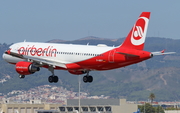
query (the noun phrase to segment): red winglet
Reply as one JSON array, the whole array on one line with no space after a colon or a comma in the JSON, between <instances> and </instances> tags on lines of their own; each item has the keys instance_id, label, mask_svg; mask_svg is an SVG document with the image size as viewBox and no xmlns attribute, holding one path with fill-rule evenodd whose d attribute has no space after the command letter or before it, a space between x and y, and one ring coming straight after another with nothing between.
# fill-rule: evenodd
<instances>
[{"instance_id":1,"label":"red winglet","mask_svg":"<svg viewBox=\"0 0 180 113\"><path fill-rule=\"evenodd\" d=\"M165 51L165 49L160 52L162 53L166 52Z\"/></svg>"}]
</instances>

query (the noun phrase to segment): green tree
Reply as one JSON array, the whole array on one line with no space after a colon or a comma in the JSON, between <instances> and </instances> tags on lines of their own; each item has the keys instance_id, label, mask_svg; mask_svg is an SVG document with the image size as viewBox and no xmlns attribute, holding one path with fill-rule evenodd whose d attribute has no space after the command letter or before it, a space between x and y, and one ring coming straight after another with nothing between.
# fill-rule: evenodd
<instances>
[{"instance_id":1,"label":"green tree","mask_svg":"<svg viewBox=\"0 0 180 113\"><path fill-rule=\"evenodd\" d=\"M160 106L159 106L155 107L155 109L156 113L165 113L163 108Z\"/></svg>"},{"instance_id":2,"label":"green tree","mask_svg":"<svg viewBox=\"0 0 180 113\"><path fill-rule=\"evenodd\" d=\"M151 113L155 113L155 109L151 104L147 103L144 105L142 105L138 107L140 109L141 113L144 113L144 109L145 111L145 113Z\"/></svg>"},{"instance_id":3,"label":"green tree","mask_svg":"<svg viewBox=\"0 0 180 113\"><path fill-rule=\"evenodd\" d=\"M149 103L144 104L146 105L139 105L138 108L140 109L141 113L144 113L145 110L145 113L165 113L163 108L160 106L154 107Z\"/></svg>"},{"instance_id":4,"label":"green tree","mask_svg":"<svg viewBox=\"0 0 180 113\"><path fill-rule=\"evenodd\" d=\"M151 103L152 105L154 98L155 100L155 94L153 93L151 93L149 97L150 101L151 99Z\"/></svg>"}]
</instances>

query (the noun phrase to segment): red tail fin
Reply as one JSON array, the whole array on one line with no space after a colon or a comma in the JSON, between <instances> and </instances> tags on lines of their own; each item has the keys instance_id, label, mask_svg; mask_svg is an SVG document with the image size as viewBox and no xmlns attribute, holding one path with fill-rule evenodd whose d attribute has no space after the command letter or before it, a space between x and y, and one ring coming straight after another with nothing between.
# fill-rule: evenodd
<instances>
[{"instance_id":1,"label":"red tail fin","mask_svg":"<svg viewBox=\"0 0 180 113\"><path fill-rule=\"evenodd\" d=\"M133 49L143 50L144 46L144 44L146 36L147 29L150 16L150 12L142 12L135 24L129 33L125 40L120 47L132 48Z\"/></svg>"}]
</instances>

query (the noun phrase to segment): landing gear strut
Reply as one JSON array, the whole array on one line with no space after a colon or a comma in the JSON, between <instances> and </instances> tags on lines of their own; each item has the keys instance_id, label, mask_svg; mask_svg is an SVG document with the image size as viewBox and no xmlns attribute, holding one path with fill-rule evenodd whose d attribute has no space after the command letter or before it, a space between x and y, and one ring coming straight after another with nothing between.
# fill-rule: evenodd
<instances>
[{"instance_id":1,"label":"landing gear strut","mask_svg":"<svg viewBox=\"0 0 180 113\"><path fill-rule=\"evenodd\" d=\"M86 83L89 82L90 84L93 80L93 78L90 74L89 76L89 71L86 73L88 74L83 77L83 81Z\"/></svg>"},{"instance_id":2,"label":"landing gear strut","mask_svg":"<svg viewBox=\"0 0 180 113\"><path fill-rule=\"evenodd\" d=\"M51 65L48 69L50 72L51 70L52 75L48 77L48 80L50 83L54 83L52 82L57 83L59 79L58 80L58 76L55 76L54 73L54 69Z\"/></svg>"}]
</instances>

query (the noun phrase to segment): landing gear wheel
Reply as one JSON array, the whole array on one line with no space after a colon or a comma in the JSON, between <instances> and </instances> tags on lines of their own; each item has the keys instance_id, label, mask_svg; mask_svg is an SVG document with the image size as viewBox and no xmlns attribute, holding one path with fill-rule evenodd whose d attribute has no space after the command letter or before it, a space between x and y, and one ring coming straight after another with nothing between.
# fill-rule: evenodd
<instances>
[{"instance_id":1,"label":"landing gear wheel","mask_svg":"<svg viewBox=\"0 0 180 113\"><path fill-rule=\"evenodd\" d=\"M58 76L54 76L53 80L54 78L54 83L57 83L58 81Z\"/></svg>"},{"instance_id":2,"label":"landing gear wheel","mask_svg":"<svg viewBox=\"0 0 180 113\"><path fill-rule=\"evenodd\" d=\"M57 83L58 81L58 76L49 76L48 80L50 83L54 83L52 82Z\"/></svg>"},{"instance_id":3,"label":"landing gear wheel","mask_svg":"<svg viewBox=\"0 0 180 113\"><path fill-rule=\"evenodd\" d=\"M83 80L86 84L88 81L88 76L84 76L83 79Z\"/></svg>"},{"instance_id":4,"label":"landing gear wheel","mask_svg":"<svg viewBox=\"0 0 180 113\"><path fill-rule=\"evenodd\" d=\"M19 75L20 80L21 79L25 78L25 75Z\"/></svg>"},{"instance_id":5,"label":"landing gear wheel","mask_svg":"<svg viewBox=\"0 0 180 113\"><path fill-rule=\"evenodd\" d=\"M93 80L93 77L92 76L88 76L88 81L90 84Z\"/></svg>"},{"instance_id":6,"label":"landing gear wheel","mask_svg":"<svg viewBox=\"0 0 180 113\"><path fill-rule=\"evenodd\" d=\"M87 82L91 83L93 81L93 77L91 76L87 76L87 75L83 77L83 80L86 84Z\"/></svg>"},{"instance_id":7,"label":"landing gear wheel","mask_svg":"<svg viewBox=\"0 0 180 113\"><path fill-rule=\"evenodd\" d=\"M51 83L55 82L54 81L53 76L49 76L48 81Z\"/></svg>"}]
</instances>

